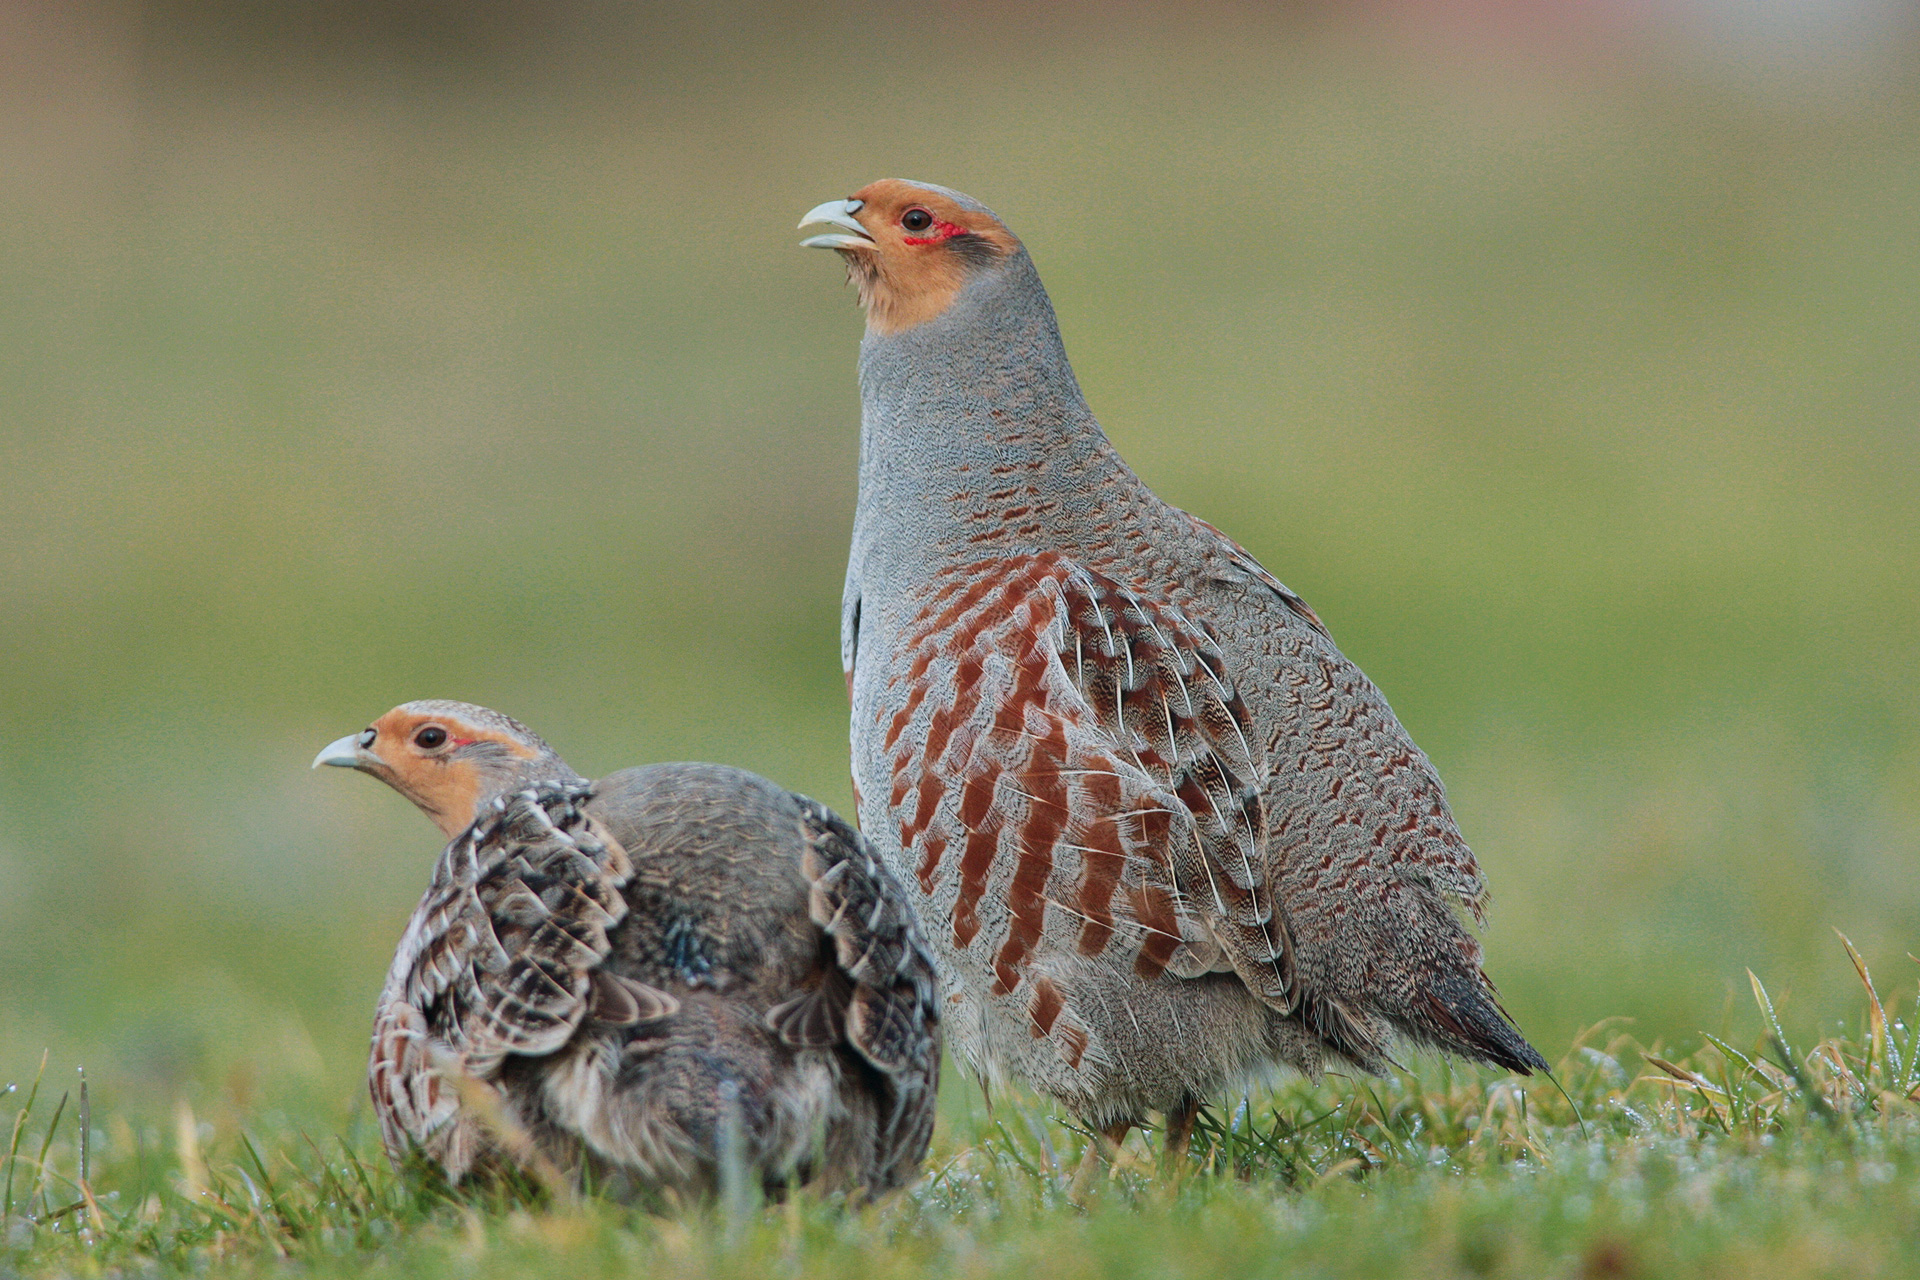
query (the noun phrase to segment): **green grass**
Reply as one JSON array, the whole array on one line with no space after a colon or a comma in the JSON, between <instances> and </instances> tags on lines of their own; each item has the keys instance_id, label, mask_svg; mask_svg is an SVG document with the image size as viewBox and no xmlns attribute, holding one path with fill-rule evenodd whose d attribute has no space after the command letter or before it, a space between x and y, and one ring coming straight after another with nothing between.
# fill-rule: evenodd
<instances>
[{"instance_id":1,"label":"green grass","mask_svg":"<svg viewBox=\"0 0 1920 1280\"><path fill-rule=\"evenodd\" d=\"M1779 1025L1761 981L1741 1046L1713 1037L1683 1057L1607 1024L1589 1029L1560 1059L1554 1080L1523 1080L1425 1062L1417 1074L1294 1085L1204 1112L1188 1159L1168 1164L1153 1137L1132 1136L1106 1178L1078 1195L1070 1184L1088 1135L1017 1095L987 1107L955 1105L972 1085L955 1079L924 1179L875 1207L800 1196L782 1205L691 1206L659 1216L558 1187L450 1188L418 1173L393 1174L364 1123L334 1134L288 1113L258 1111L207 1124L183 1103L171 1124L141 1126L123 1115L91 1116L90 1152L81 1148L86 1102L36 1076L13 1111L0 1265L27 1275L173 1274L238 1275L291 1268L313 1275L1033 1276L1591 1276L1736 1275L1873 1277L1920 1274L1920 1031L1883 1004L1850 944L1867 1011L1846 1030L1797 1046Z\"/></svg>"}]
</instances>

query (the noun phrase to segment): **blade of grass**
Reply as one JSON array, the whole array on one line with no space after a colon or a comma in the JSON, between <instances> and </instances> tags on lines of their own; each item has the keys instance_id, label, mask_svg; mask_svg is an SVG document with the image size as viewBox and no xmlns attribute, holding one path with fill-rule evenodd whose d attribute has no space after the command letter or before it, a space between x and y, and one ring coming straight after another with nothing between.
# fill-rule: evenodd
<instances>
[{"instance_id":1,"label":"blade of grass","mask_svg":"<svg viewBox=\"0 0 1920 1280\"><path fill-rule=\"evenodd\" d=\"M1909 1030L1905 1054L1906 1072L1895 1088L1904 1090L1920 1084L1920 992L1917 992L1917 997L1913 1012L1914 1025Z\"/></svg>"},{"instance_id":2,"label":"blade of grass","mask_svg":"<svg viewBox=\"0 0 1920 1280\"><path fill-rule=\"evenodd\" d=\"M1023 1110L1021 1114L1028 1129L1034 1138L1046 1163L1047 1167L1057 1173L1060 1167L1057 1155L1042 1121L1031 1112Z\"/></svg>"},{"instance_id":3,"label":"blade of grass","mask_svg":"<svg viewBox=\"0 0 1920 1280\"><path fill-rule=\"evenodd\" d=\"M1037 1179L1041 1177L1039 1170L1028 1159L1002 1121L995 1119L994 1128L1001 1135L1004 1149L1022 1171Z\"/></svg>"},{"instance_id":4,"label":"blade of grass","mask_svg":"<svg viewBox=\"0 0 1920 1280\"><path fill-rule=\"evenodd\" d=\"M373 1188L363 1165L347 1143L343 1136L338 1139L348 1164L366 1196L370 1210L378 1203L379 1199Z\"/></svg>"},{"instance_id":5,"label":"blade of grass","mask_svg":"<svg viewBox=\"0 0 1920 1280\"><path fill-rule=\"evenodd\" d=\"M1368 1095L1374 1103L1374 1117L1376 1125L1388 1143L1398 1154L1400 1145L1387 1122L1388 1109L1370 1080L1364 1086ZM1364 1114L1362 1120L1367 1118Z\"/></svg>"},{"instance_id":6,"label":"blade of grass","mask_svg":"<svg viewBox=\"0 0 1920 1280\"><path fill-rule=\"evenodd\" d=\"M87 1201L83 1198L74 1201L56 1210L49 1211L39 1220L42 1225L51 1225L58 1222L70 1214L85 1207Z\"/></svg>"},{"instance_id":7,"label":"blade of grass","mask_svg":"<svg viewBox=\"0 0 1920 1280\"><path fill-rule=\"evenodd\" d=\"M87 1183L83 1180L80 1185L80 1192L89 1212L95 1231L103 1236L107 1234L108 1218L100 1206ZM112 1224L117 1230L124 1227L124 1221L116 1220Z\"/></svg>"},{"instance_id":8,"label":"blade of grass","mask_svg":"<svg viewBox=\"0 0 1920 1280\"><path fill-rule=\"evenodd\" d=\"M1701 1074L1650 1053L1642 1053L1643 1059L1675 1080L1688 1084L1704 1092L1722 1094L1724 1091Z\"/></svg>"},{"instance_id":9,"label":"blade of grass","mask_svg":"<svg viewBox=\"0 0 1920 1280\"><path fill-rule=\"evenodd\" d=\"M4 1225L11 1215L13 1173L17 1160L17 1150L29 1111L24 1108L16 1114L9 1145L5 1183L5 1192L4 1201L0 1203L0 1226Z\"/></svg>"},{"instance_id":10,"label":"blade of grass","mask_svg":"<svg viewBox=\"0 0 1920 1280\"><path fill-rule=\"evenodd\" d=\"M1586 1123L1578 1105L1562 1084L1554 1072L1548 1071L1543 1074L1568 1104L1576 1121L1583 1142L1590 1141L1590 1136Z\"/></svg>"},{"instance_id":11,"label":"blade of grass","mask_svg":"<svg viewBox=\"0 0 1920 1280\"><path fill-rule=\"evenodd\" d=\"M70 1096L69 1092L64 1092L50 1121L36 1161L37 1172L35 1193L29 1195L28 1202L29 1209L35 1194L40 1194L44 1208L44 1193L48 1172L46 1158L57 1131L57 1127L61 1119Z\"/></svg>"},{"instance_id":12,"label":"blade of grass","mask_svg":"<svg viewBox=\"0 0 1920 1280\"><path fill-rule=\"evenodd\" d=\"M1746 1055L1735 1049L1724 1041L1710 1033L1702 1033L1704 1038L1724 1054L1731 1060L1736 1060L1749 1070L1757 1073L1757 1069L1753 1061Z\"/></svg>"},{"instance_id":13,"label":"blade of grass","mask_svg":"<svg viewBox=\"0 0 1920 1280\"><path fill-rule=\"evenodd\" d=\"M1772 1001L1758 977L1749 969L1748 974L1757 1000L1771 1029L1770 1040L1781 1060L1778 1065L1789 1074L1806 1099L1809 1110L1831 1125L1838 1125L1839 1116L1819 1092L1793 1053L1777 1018Z\"/></svg>"},{"instance_id":14,"label":"blade of grass","mask_svg":"<svg viewBox=\"0 0 1920 1280\"><path fill-rule=\"evenodd\" d=\"M1874 986L1863 958L1847 936L1835 927L1834 932L1840 939L1869 997L1869 1013L1872 1035L1868 1045L1868 1061L1862 1075L1864 1080L1871 1081L1873 1051L1877 1046L1883 1065L1883 1073L1891 1080L1900 1080L1904 1075L1897 1045L1889 1034L1885 1010Z\"/></svg>"},{"instance_id":15,"label":"blade of grass","mask_svg":"<svg viewBox=\"0 0 1920 1280\"><path fill-rule=\"evenodd\" d=\"M22 1108L17 1114L9 1144L4 1200L0 1202L0 1223L7 1221L11 1216L14 1175L17 1166L18 1150L27 1120L33 1108L49 1057L50 1050L43 1050L43 1055L28 1095Z\"/></svg>"},{"instance_id":16,"label":"blade of grass","mask_svg":"<svg viewBox=\"0 0 1920 1280\"><path fill-rule=\"evenodd\" d=\"M1721 1054L1721 1084L1723 1096L1727 1099L1729 1113L1737 1124L1744 1126L1748 1123L1750 1112L1744 1091L1735 1082L1731 1068L1735 1061L1742 1063L1751 1073L1753 1064L1744 1056L1710 1033L1703 1033L1703 1037Z\"/></svg>"},{"instance_id":17,"label":"blade of grass","mask_svg":"<svg viewBox=\"0 0 1920 1280\"><path fill-rule=\"evenodd\" d=\"M268 1206L284 1230L290 1234L297 1235L300 1229L289 1217L281 1202L281 1197L258 1152L243 1127L239 1132L240 1139L244 1148L261 1180L261 1184L265 1191Z\"/></svg>"},{"instance_id":18,"label":"blade of grass","mask_svg":"<svg viewBox=\"0 0 1920 1280\"><path fill-rule=\"evenodd\" d=\"M175 1118L175 1131L177 1154L180 1164L187 1197L190 1201L197 1200L206 1190L209 1184L207 1167L199 1149L198 1125L188 1102L183 1098L177 1102Z\"/></svg>"},{"instance_id":19,"label":"blade of grass","mask_svg":"<svg viewBox=\"0 0 1920 1280\"><path fill-rule=\"evenodd\" d=\"M1786 1038L1776 1015L1774 1005L1760 980L1749 968L1747 971L1754 994L1776 1041L1783 1045L1787 1043Z\"/></svg>"},{"instance_id":20,"label":"blade of grass","mask_svg":"<svg viewBox=\"0 0 1920 1280\"><path fill-rule=\"evenodd\" d=\"M78 1110L79 1138L78 1159L79 1175L82 1186L88 1182L90 1170L90 1128L91 1118L89 1094L84 1068L79 1068L80 1087Z\"/></svg>"}]
</instances>

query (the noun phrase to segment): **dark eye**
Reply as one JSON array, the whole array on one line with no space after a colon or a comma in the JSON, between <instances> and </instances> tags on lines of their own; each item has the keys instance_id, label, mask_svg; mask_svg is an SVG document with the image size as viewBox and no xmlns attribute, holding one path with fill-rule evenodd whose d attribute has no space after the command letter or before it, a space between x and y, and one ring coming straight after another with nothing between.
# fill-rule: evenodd
<instances>
[{"instance_id":1,"label":"dark eye","mask_svg":"<svg viewBox=\"0 0 1920 1280\"><path fill-rule=\"evenodd\" d=\"M934 221L933 216L927 209L916 207L910 209L903 214L901 220L901 225L906 229L913 232L921 232L931 227Z\"/></svg>"},{"instance_id":2,"label":"dark eye","mask_svg":"<svg viewBox=\"0 0 1920 1280\"><path fill-rule=\"evenodd\" d=\"M419 730L414 736L413 740L416 746L428 750L435 749L444 744L447 738L447 733L442 727L430 725Z\"/></svg>"}]
</instances>

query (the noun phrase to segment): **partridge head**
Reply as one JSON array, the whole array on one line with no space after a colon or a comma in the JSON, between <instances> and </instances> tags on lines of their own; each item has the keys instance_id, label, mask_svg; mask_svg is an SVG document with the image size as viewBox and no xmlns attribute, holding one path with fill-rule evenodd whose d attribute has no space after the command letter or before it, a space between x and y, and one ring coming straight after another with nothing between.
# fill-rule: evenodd
<instances>
[{"instance_id":1,"label":"partridge head","mask_svg":"<svg viewBox=\"0 0 1920 1280\"><path fill-rule=\"evenodd\" d=\"M547 743L519 722L491 709L453 701L421 700L396 706L360 732L342 737L321 750L312 765L352 768L379 779L413 802L450 838L471 825L485 802L514 787L537 780L579 780Z\"/></svg>"},{"instance_id":2,"label":"partridge head","mask_svg":"<svg viewBox=\"0 0 1920 1280\"><path fill-rule=\"evenodd\" d=\"M831 224L841 230L808 238L803 245L841 251L871 326L877 333L899 332L925 323L946 311L974 274L990 269L1019 252L1020 244L991 211L957 192L885 178L845 199L825 202L809 212L800 225Z\"/></svg>"}]
</instances>

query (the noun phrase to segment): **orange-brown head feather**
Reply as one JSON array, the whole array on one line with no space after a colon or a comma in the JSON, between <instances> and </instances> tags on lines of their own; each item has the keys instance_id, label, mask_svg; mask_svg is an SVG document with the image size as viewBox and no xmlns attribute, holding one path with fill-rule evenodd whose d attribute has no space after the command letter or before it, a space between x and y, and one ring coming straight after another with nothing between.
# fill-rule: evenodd
<instances>
[{"instance_id":1,"label":"orange-brown head feather","mask_svg":"<svg viewBox=\"0 0 1920 1280\"><path fill-rule=\"evenodd\" d=\"M881 179L857 191L846 203L859 205L851 213L872 243L863 245L846 236L836 247L848 264L849 277L856 286L872 332L888 334L919 326L947 311L971 275L1020 252L1021 244L994 214L941 188L895 179Z\"/></svg>"},{"instance_id":2,"label":"orange-brown head feather","mask_svg":"<svg viewBox=\"0 0 1920 1280\"><path fill-rule=\"evenodd\" d=\"M484 802L512 786L541 779L577 777L542 739L510 717L483 707L451 701L422 700L395 707L357 735L342 739L323 751L316 763L352 767L382 780L414 803L450 838L472 824Z\"/></svg>"}]
</instances>

